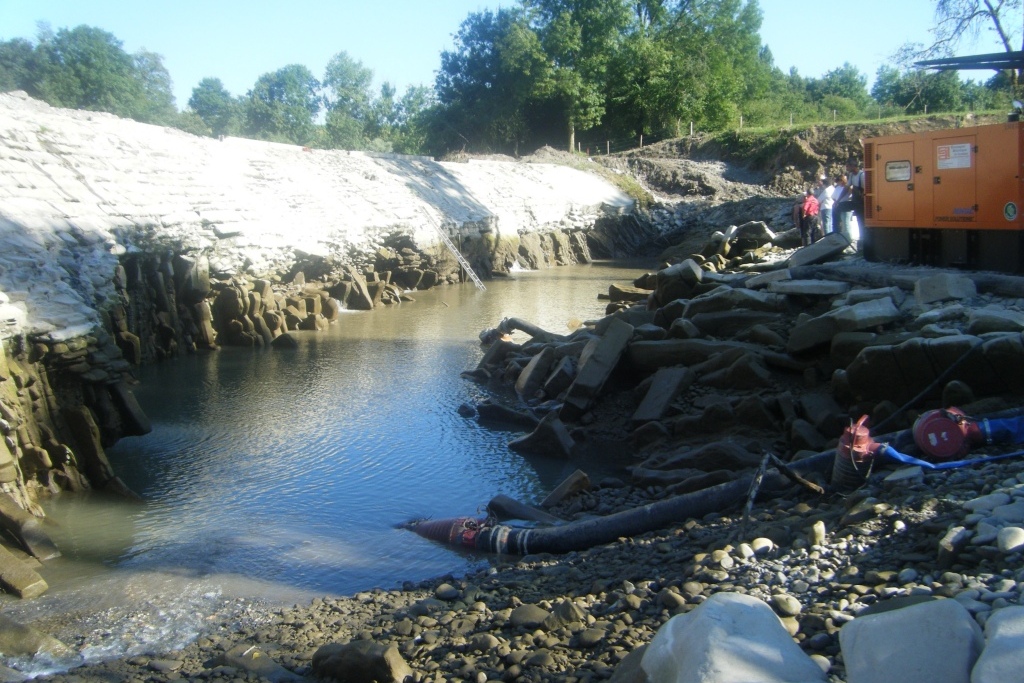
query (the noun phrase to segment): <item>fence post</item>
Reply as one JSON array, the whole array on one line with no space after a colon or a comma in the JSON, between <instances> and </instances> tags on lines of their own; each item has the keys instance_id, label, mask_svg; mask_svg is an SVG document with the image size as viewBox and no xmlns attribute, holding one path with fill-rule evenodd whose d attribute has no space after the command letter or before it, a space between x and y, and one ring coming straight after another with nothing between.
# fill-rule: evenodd
<instances>
[{"instance_id":1,"label":"fence post","mask_svg":"<svg viewBox=\"0 0 1024 683\"><path fill-rule=\"evenodd\" d=\"M740 115L739 120L739 128L741 131L743 124L743 117L744 116Z\"/></svg>"},{"instance_id":2,"label":"fence post","mask_svg":"<svg viewBox=\"0 0 1024 683\"><path fill-rule=\"evenodd\" d=\"M639 145L641 149L643 146L643 135L641 132L639 139Z\"/></svg>"},{"instance_id":3,"label":"fence post","mask_svg":"<svg viewBox=\"0 0 1024 683\"><path fill-rule=\"evenodd\" d=\"M790 127L792 127L794 118L792 111L789 118L789 123Z\"/></svg>"},{"instance_id":4,"label":"fence post","mask_svg":"<svg viewBox=\"0 0 1024 683\"><path fill-rule=\"evenodd\" d=\"M610 155L610 141L607 141L606 139L606 155Z\"/></svg>"},{"instance_id":5,"label":"fence post","mask_svg":"<svg viewBox=\"0 0 1024 683\"><path fill-rule=\"evenodd\" d=\"M833 113L833 121L835 124L836 118L836 111L834 108Z\"/></svg>"},{"instance_id":6,"label":"fence post","mask_svg":"<svg viewBox=\"0 0 1024 683\"><path fill-rule=\"evenodd\" d=\"M693 123L691 120L690 125L690 136L692 139L694 132Z\"/></svg>"}]
</instances>

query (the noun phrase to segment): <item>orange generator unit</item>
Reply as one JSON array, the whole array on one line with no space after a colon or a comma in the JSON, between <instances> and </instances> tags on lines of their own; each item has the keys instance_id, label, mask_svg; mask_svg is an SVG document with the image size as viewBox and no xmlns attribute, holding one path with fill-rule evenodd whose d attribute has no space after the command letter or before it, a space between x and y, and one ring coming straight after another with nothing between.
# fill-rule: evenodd
<instances>
[{"instance_id":1,"label":"orange generator unit","mask_svg":"<svg viewBox=\"0 0 1024 683\"><path fill-rule=\"evenodd\" d=\"M1012 272L1024 271L1024 221L1020 218L1024 193L1024 135L1019 120L1001 124L864 139L863 143L865 179L864 224L861 228L864 254L868 260L908 262L929 265Z\"/></svg>"}]
</instances>

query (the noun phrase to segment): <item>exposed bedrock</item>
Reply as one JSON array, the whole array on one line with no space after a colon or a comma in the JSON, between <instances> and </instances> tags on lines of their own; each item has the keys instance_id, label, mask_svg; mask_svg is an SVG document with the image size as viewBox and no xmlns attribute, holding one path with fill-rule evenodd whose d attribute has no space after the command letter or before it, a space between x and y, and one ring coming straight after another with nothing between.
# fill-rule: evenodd
<instances>
[{"instance_id":1,"label":"exposed bedrock","mask_svg":"<svg viewBox=\"0 0 1024 683\"><path fill-rule=\"evenodd\" d=\"M8 529L22 524L3 511L22 510L41 517L40 500L62 490L102 489L133 496L113 471L103 451L123 436L147 433L150 424L131 394L135 366L223 345L289 347L291 331L322 331L336 321L342 308L365 310L398 304L418 291L471 280L459 256L484 280L513 271L588 262L595 256L620 256L645 243L634 236L633 200L598 175L555 164L482 161L449 164L429 158L319 150L239 139L212 140L94 112L55 109L19 93L0 94L0 319L0 474L1 522ZM17 563L36 555L45 544L22 542L11 561ZM37 594L46 588L27 573L18 594Z\"/></svg>"}]
</instances>

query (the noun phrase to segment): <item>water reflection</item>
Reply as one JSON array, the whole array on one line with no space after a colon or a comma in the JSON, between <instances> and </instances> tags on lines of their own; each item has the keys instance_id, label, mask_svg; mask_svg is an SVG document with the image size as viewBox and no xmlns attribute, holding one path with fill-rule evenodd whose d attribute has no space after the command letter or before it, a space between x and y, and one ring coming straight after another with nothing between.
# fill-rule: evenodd
<instances>
[{"instance_id":1,"label":"water reflection","mask_svg":"<svg viewBox=\"0 0 1024 683\"><path fill-rule=\"evenodd\" d=\"M39 609L89 611L105 601L123 611L133 605L185 601L184 613L212 611L211 603L229 596L272 597L346 593L464 570L489 558L457 553L394 527L407 519L474 514L499 492L526 502L538 501L579 463L525 459L506 448L514 434L486 429L458 415L458 405L483 399L481 388L458 375L476 365L482 353L477 334L507 316L521 317L556 333L566 333L568 320L600 317L605 305L596 298L612 281L631 281L639 271L596 265L543 271L489 283L486 293L468 285L415 293L416 302L368 313L347 312L327 333L298 333L299 349L254 351L226 348L143 369L136 395L154 424L151 435L123 440L108 453L115 470L146 502L130 505L100 496L61 496L50 507L56 539L66 555L41 570L53 587ZM112 583L132 589L96 594L97 587ZM13 617L32 608L10 602ZM147 595L147 583L161 588Z\"/></svg>"}]
</instances>

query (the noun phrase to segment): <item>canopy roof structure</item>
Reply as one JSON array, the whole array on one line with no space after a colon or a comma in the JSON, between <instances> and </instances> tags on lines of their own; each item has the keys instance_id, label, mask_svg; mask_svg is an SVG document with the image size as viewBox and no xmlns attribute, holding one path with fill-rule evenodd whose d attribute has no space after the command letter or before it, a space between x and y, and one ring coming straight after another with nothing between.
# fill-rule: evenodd
<instances>
[{"instance_id":1,"label":"canopy roof structure","mask_svg":"<svg viewBox=\"0 0 1024 683\"><path fill-rule=\"evenodd\" d=\"M1012 51L960 57L951 57L919 61L915 62L915 66L945 71L950 70L993 70L1020 69L1024 68L1024 51Z\"/></svg>"}]
</instances>

